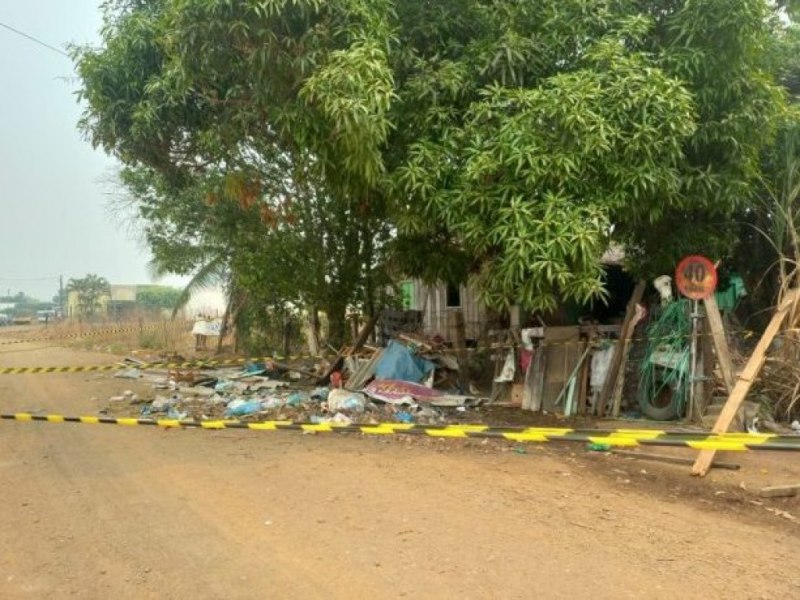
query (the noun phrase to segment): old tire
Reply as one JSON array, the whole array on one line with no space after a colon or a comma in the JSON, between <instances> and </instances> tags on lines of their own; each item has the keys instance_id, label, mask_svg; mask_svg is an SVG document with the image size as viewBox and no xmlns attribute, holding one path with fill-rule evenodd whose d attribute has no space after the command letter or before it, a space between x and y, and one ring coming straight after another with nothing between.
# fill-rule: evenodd
<instances>
[{"instance_id":1,"label":"old tire","mask_svg":"<svg viewBox=\"0 0 800 600\"><path fill-rule=\"evenodd\" d=\"M652 384L648 385L644 382L640 387L639 402L640 409L644 416L652 420L661 421L676 420L680 415L680 408L683 404L683 399L676 383L665 384L661 381L657 381Z\"/></svg>"}]
</instances>

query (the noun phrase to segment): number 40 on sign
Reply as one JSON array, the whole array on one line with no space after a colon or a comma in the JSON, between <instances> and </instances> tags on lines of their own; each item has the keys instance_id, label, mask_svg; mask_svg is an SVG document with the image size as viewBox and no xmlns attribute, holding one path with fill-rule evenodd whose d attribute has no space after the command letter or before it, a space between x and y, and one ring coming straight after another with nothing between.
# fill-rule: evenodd
<instances>
[{"instance_id":1,"label":"number 40 on sign","mask_svg":"<svg viewBox=\"0 0 800 600\"><path fill-rule=\"evenodd\" d=\"M686 297L693 300L704 300L713 294L717 285L718 277L715 265L708 258L698 255L691 255L682 259L676 268L675 279L678 290Z\"/></svg>"}]
</instances>

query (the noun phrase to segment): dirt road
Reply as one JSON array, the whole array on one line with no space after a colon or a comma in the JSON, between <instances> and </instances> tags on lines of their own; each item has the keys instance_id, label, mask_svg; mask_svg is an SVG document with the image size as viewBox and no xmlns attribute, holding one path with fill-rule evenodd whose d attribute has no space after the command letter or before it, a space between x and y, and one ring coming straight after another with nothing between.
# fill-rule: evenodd
<instances>
[{"instance_id":1,"label":"dirt road","mask_svg":"<svg viewBox=\"0 0 800 600\"><path fill-rule=\"evenodd\" d=\"M511 446L431 440L407 441L273 432L172 430L2 421L0 427L0 598L501 598L800 598L799 525L744 502L731 511L715 494L717 483L689 481L685 468L586 458L582 448L528 446L519 454ZM0 411L35 410L94 415L108 394L120 392L120 380L92 374L0 376ZM0 348L0 366L109 362L110 357L59 348L24 345ZM683 477L689 489L709 491L682 494Z\"/></svg>"}]
</instances>

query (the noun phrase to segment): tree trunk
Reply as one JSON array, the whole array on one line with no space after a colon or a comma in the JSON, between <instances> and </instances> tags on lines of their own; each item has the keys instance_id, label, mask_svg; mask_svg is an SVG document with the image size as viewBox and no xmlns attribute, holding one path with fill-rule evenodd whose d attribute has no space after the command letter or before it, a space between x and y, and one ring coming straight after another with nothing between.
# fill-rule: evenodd
<instances>
[{"instance_id":1,"label":"tree trunk","mask_svg":"<svg viewBox=\"0 0 800 600\"><path fill-rule=\"evenodd\" d=\"M308 323L310 331L308 338L309 352L311 356L319 356L321 351L320 344L320 327L318 310L316 306L311 306L309 309Z\"/></svg>"},{"instance_id":2,"label":"tree trunk","mask_svg":"<svg viewBox=\"0 0 800 600\"><path fill-rule=\"evenodd\" d=\"M347 329L346 314L346 307L345 303L335 301L327 303L326 312L328 319L328 332L327 343L334 348L338 349L345 343Z\"/></svg>"},{"instance_id":3,"label":"tree trunk","mask_svg":"<svg viewBox=\"0 0 800 600\"><path fill-rule=\"evenodd\" d=\"M224 339L228 332L229 324L232 308L233 300L231 296L226 304L226 308L224 313L222 322L220 330L220 334L217 343L216 354L221 354Z\"/></svg>"},{"instance_id":4,"label":"tree trunk","mask_svg":"<svg viewBox=\"0 0 800 600\"><path fill-rule=\"evenodd\" d=\"M290 342L291 336L291 320L288 314L284 314L282 321L282 347L283 357L288 360L290 356L291 352Z\"/></svg>"}]
</instances>

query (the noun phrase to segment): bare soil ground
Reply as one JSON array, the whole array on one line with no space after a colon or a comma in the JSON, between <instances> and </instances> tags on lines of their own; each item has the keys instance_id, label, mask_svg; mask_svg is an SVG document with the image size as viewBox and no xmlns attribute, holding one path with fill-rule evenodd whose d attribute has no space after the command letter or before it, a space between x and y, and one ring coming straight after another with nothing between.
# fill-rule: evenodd
<instances>
[{"instance_id":1,"label":"bare soil ground","mask_svg":"<svg viewBox=\"0 0 800 600\"><path fill-rule=\"evenodd\" d=\"M579 445L515 445L499 442L297 434L292 432L208 431L1 421L0 430L0 598L404 598L800 598L799 499L761 499L751 491L767 484L800 483L800 455L750 452L721 457L741 464L741 471L715 471L702 481L688 476L689 466L663 465L605 453L591 453ZM61 375L0 375L0 412L37 411L67 414L96 414L108 396L132 385L102 373ZM114 360L106 353L94 353L42 343L0 346L0 366L95 364ZM670 453L690 457L693 453L678 449Z\"/></svg>"}]
</instances>

